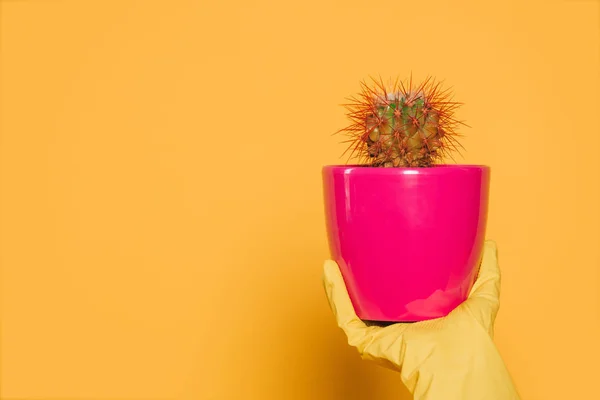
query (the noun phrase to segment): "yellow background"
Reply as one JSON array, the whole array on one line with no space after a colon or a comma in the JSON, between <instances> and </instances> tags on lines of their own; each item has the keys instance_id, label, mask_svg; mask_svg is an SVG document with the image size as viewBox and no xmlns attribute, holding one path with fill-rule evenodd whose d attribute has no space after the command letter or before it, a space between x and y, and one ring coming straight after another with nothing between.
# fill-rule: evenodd
<instances>
[{"instance_id":1,"label":"yellow background","mask_svg":"<svg viewBox=\"0 0 600 400\"><path fill-rule=\"evenodd\" d=\"M1 2L1 135L0 250L2 273L1 399L408 399L396 374L361 361L334 323L320 283L322 262L328 255L322 212L320 167L325 164L346 162L340 156L345 147L331 133L347 124L341 104L367 75L400 76L433 74L455 88L456 99L465 103L459 115L473 127L465 130L463 162L490 164L494 173L488 236L498 242L504 276L496 342L524 399L598 399L600 316L599 237L599 112L600 1L294 1L11 0Z\"/></svg>"}]
</instances>

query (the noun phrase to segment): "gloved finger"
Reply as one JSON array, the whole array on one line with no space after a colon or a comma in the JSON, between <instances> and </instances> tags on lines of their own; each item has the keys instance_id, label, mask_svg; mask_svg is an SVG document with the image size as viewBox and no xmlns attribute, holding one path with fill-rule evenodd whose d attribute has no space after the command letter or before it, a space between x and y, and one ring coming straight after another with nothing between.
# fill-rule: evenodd
<instances>
[{"instance_id":1,"label":"gloved finger","mask_svg":"<svg viewBox=\"0 0 600 400\"><path fill-rule=\"evenodd\" d=\"M484 245L484 251L478 276L469 296L469 297L459 308L468 310L475 318L488 332L492 337L493 333L493 325L499 309L499 302L501 278L498 260L497 244L493 241L487 240Z\"/></svg>"},{"instance_id":2,"label":"gloved finger","mask_svg":"<svg viewBox=\"0 0 600 400\"><path fill-rule=\"evenodd\" d=\"M411 324L394 324L383 327L375 326L369 326L357 317L338 266L332 259L325 262L323 279L329 303L336 317L338 325L345 333L351 346L355 347L363 359L372 361L386 368L398 371L402 370L402 361L404 357L405 349L403 336L406 329L415 325Z\"/></svg>"},{"instance_id":3,"label":"gloved finger","mask_svg":"<svg viewBox=\"0 0 600 400\"><path fill-rule=\"evenodd\" d=\"M343 330L347 337L350 345L358 348L361 353L365 343L368 341L373 332L377 330L377 327L368 326L356 315L343 278L336 262L332 260L326 260L324 264L323 281L324 286L330 307L336 319L337 325Z\"/></svg>"}]
</instances>

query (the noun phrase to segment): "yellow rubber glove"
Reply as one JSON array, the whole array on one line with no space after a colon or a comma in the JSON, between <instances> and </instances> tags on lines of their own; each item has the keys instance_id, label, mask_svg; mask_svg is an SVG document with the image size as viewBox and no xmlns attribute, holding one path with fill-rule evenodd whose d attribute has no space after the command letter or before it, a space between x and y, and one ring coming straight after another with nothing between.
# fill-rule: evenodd
<instances>
[{"instance_id":1,"label":"yellow rubber glove","mask_svg":"<svg viewBox=\"0 0 600 400\"><path fill-rule=\"evenodd\" d=\"M478 277L468 299L445 317L432 320L413 323L399 323L386 326L368 326L356 316L341 274L337 264L330 259L325 262L323 280L329 303L339 326L347 336L349 345L356 347L363 359L373 361L382 366L399 371L401 379L416 400L518 400L519 396L503 361L492 340L494 323L499 307L500 277L496 243L488 240L485 244L484 254Z\"/></svg>"}]
</instances>

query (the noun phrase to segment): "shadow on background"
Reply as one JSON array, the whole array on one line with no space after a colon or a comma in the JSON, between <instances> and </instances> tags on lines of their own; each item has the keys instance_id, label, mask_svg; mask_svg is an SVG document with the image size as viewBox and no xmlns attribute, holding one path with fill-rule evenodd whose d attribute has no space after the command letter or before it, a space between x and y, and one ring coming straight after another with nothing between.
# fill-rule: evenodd
<instances>
[{"instance_id":1,"label":"shadow on background","mask_svg":"<svg viewBox=\"0 0 600 400\"><path fill-rule=\"evenodd\" d=\"M346 336L337 326L327 304L323 292L322 301L316 301L309 307L302 301L301 297L295 297L292 304L297 311L303 326L303 330L306 341L297 345L299 351L307 351L309 355L301 366L299 373L307 379L311 379L313 384L309 384L304 396L298 396L305 398L341 400L346 399L373 399L377 400L394 399L407 400L413 398L403 385L397 372L385 369L368 361L361 360L356 349L348 345Z\"/></svg>"},{"instance_id":2,"label":"shadow on background","mask_svg":"<svg viewBox=\"0 0 600 400\"><path fill-rule=\"evenodd\" d=\"M322 284L323 244L317 232L314 239L288 240L292 232L283 232L290 227L301 223L291 216L287 227L271 227L282 231L278 242L256 240L252 243L266 243L247 251L240 242L238 251L245 251L249 258L240 265L232 265L231 276L252 269L252 280L239 278L230 295L236 297L236 307L226 312L233 316L229 322L211 326L220 337L219 359L206 360L206 351L202 347L194 357L195 366L190 369L185 386L177 399L235 399L338 400L408 400L413 398L401 381L398 373L361 359L356 349L348 345L346 335L337 325L328 304ZM209 361L211 366L208 376L206 366ZM229 382L230 386L224 386L219 382Z\"/></svg>"},{"instance_id":3,"label":"shadow on background","mask_svg":"<svg viewBox=\"0 0 600 400\"><path fill-rule=\"evenodd\" d=\"M398 373L361 359L356 349L348 345L344 332L337 326L328 304L321 280L323 261L323 251L316 245L301 240L294 242L288 240L264 252L266 260L251 260L252 265L279 265L278 271L265 271L263 292L258 298L259 304L254 304L272 317L255 328L260 331L261 342L271 347L272 352L266 357L272 357L271 362L261 363L263 381L255 398L271 398L275 393L279 398L292 399L333 400L369 399L378 400L407 400L413 398L402 383ZM302 231L311 231L307 227Z\"/></svg>"}]
</instances>

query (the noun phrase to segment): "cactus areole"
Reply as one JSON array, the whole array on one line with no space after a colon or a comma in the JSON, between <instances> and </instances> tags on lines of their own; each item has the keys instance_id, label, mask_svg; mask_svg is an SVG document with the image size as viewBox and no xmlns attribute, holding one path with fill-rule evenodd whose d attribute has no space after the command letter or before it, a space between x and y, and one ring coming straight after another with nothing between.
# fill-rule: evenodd
<instances>
[{"instance_id":1,"label":"cactus areole","mask_svg":"<svg viewBox=\"0 0 600 400\"><path fill-rule=\"evenodd\" d=\"M398 81L385 85L382 80L372 80L371 84L361 82L362 91L359 95L348 98L351 102L344 105L348 111L347 116L353 123L337 132L349 135L351 156L357 156L362 161L376 167L428 167L437 163L451 150L457 150L457 126L466 124L454 118L454 112L462 104L452 101L450 89L442 89L440 82L435 82L433 78L428 78L418 85L413 85L412 77L407 84Z\"/></svg>"},{"instance_id":2,"label":"cactus areole","mask_svg":"<svg viewBox=\"0 0 600 400\"><path fill-rule=\"evenodd\" d=\"M363 320L392 322L411 322L443 317L465 300L474 284L483 254L487 221L490 168L483 165L442 164L442 160L461 147L457 141L459 125L466 125L455 119L454 113L461 104L453 101L449 90L442 89L440 84L429 78L419 84L394 82L385 86L381 80L361 84L362 91L346 105L351 124L339 131L348 135L350 157L355 156L362 162L324 166L322 170L325 217L331 259L339 265L357 316Z\"/></svg>"}]
</instances>

